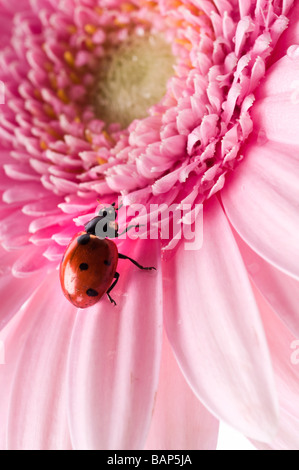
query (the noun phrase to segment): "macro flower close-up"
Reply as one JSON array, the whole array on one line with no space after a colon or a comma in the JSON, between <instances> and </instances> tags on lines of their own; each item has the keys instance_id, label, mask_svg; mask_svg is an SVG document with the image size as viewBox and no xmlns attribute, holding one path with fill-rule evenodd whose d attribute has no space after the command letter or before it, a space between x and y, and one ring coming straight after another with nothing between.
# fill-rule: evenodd
<instances>
[{"instance_id":1,"label":"macro flower close-up","mask_svg":"<svg viewBox=\"0 0 299 470\"><path fill-rule=\"evenodd\" d=\"M216 450L221 422L245 436L258 450L299 450L299 132L299 2L287 0L0 0L0 293L0 449L5 450Z\"/></svg>"}]
</instances>

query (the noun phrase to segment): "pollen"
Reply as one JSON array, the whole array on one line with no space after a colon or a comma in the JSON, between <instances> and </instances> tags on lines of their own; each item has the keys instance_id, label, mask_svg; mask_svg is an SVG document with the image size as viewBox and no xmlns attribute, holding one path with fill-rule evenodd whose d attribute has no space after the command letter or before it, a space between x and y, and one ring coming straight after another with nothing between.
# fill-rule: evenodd
<instances>
[{"instance_id":1,"label":"pollen","mask_svg":"<svg viewBox=\"0 0 299 470\"><path fill-rule=\"evenodd\" d=\"M36 89L34 91L34 95L38 100L42 100L42 98L40 90Z\"/></svg>"},{"instance_id":2,"label":"pollen","mask_svg":"<svg viewBox=\"0 0 299 470\"><path fill-rule=\"evenodd\" d=\"M183 46L187 49L190 50L192 49L192 45L189 40L188 40L184 38L178 38L174 40L176 41L175 42Z\"/></svg>"},{"instance_id":3,"label":"pollen","mask_svg":"<svg viewBox=\"0 0 299 470\"><path fill-rule=\"evenodd\" d=\"M97 162L99 165L103 165L103 164L107 163L107 160L103 158L99 158L101 157L97 158Z\"/></svg>"},{"instance_id":4,"label":"pollen","mask_svg":"<svg viewBox=\"0 0 299 470\"><path fill-rule=\"evenodd\" d=\"M60 100L66 104L68 104L70 102L68 97L65 92L65 90L61 89L60 88L57 92L57 95Z\"/></svg>"},{"instance_id":5,"label":"pollen","mask_svg":"<svg viewBox=\"0 0 299 470\"><path fill-rule=\"evenodd\" d=\"M65 51L64 54L64 59L67 64L71 67L74 67L75 65L75 60L73 54L69 51Z\"/></svg>"},{"instance_id":6,"label":"pollen","mask_svg":"<svg viewBox=\"0 0 299 470\"><path fill-rule=\"evenodd\" d=\"M115 144L115 142L111 135L105 130L104 131L103 129L102 134L109 143L114 144Z\"/></svg>"},{"instance_id":7,"label":"pollen","mask_svg":"<svg viewBox=\"0 0 299 470\"><path fill-rule=\"evenodd\" d=\"M81 79L79 77L76 73L72 71L69 75L69 77L72 82L72 83L76 84L80 84L81 83Z\"/></svg>"},{"instance_id":8,"label":"pollen","mask_svg":"<svg viewBox=\"0 0 299 470\"><path fill-rule=\"evenodd\" d=\"M119 123L125 129L133 120L145 117L150 107L160 101L166 93L168 79L174 75L174 67L175 60L172 54L170 45L161 37L147 34L142 37L132 37L110 52L100 65L98 77L91 98L92 103L96 110L97 116L108 124Z\"/></svg>"},{"instance_id":9,"label":"pollen","mask_svg":"<svg viewBox=\"0 0 299 470\"><path fill-rule=\"evenodd\" d=\"M46 150L48 149L48 146L46 142L42 140L40 142L40 148L45 151Z\"/></svg>"},{"instance_id":10,"label":"pollen","mask_svg":"<svg viewBox=\"0 0 299 470\"><path fill-rule=\"evenodd\" d=\"M77 31L77 27L74 25L69 25L67 29L70 34L75 34Z\"/></svg>"},{"instance_id":11,"label":"pollen","mask_svg":"<svg viewBox=\"0 0 299 470\"><path fill-rule=\"evenodd\" d=\"M84 29L87 34L92 35L96 32L98 28L97 27L97 26L90 24L86 24L88 25L85 25Z\"/></svg>"},{"instance_id":12,"label":"pollen","mask_svg":"<svg viewBox=\"0 0 299 470\"><path fill-rule=\"evenodd\" d=\"M133 11L137 10L137 7L131 3L123 3L121 6L121 10L124 12L129 13Z\"/></svg>"},{"instance_id":13,"label":"pollen","mask_svg":"<svg viewBox=\"0 0 299 470\"><path fill-rule=\"evenodd\" d=\"M89 129L85 129L85 138L91 145L93 141L92 136L92 135Z\"/></svg>"},{"instance_id":14,"label":"pollen","mask_svg":"<svg viewBox=\"0 0 299 470\"><path fill-rule=\"evenodd\" d=\"M44 110L45 112L50 118L55 119L57 117L55 112L51 105L50 105L47 103L45 103L44 106Z\"/></svg>"},{"instance_id":15,"label":"pollen","mask_svg":"<svg viewBox=\"0 0 299 470\"><path fill-rule=\"evenodd\" d=\"M91 40L93 39L87 38L86 37L85 42L86 48L91 51L94 50L95 46L94 42Z\"/></svg>"}]
</instances>

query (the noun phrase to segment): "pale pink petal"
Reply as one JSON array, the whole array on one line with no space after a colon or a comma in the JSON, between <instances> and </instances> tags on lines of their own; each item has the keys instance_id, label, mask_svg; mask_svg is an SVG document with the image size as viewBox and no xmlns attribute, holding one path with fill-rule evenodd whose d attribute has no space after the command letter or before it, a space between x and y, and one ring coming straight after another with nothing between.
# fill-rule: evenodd
<instances>
[{"instance_id":1,"label":"pale pink petal","mask_svg":"<svg viewBox=\"0 0 299 470\"><path fill-rule=\"evenodd\" d=\"M40 283L40 274L31 276L25 279L18 279L13 276L11 270L12 266L19 256L19 252L15 251L10 253L5 251L0 246L0 293L1 301L0 324L0 331L9 322L22 306L24 302L28 299Z\"/></svg>"},{"instance_id":2,"label":"pale pink petal","mask_svg":"<svg viewBox=\"0 0 299 470\"><path fill-rule=\"evenodd\" d=\"M286 410L280 410L280 425L279 430L275 439L268 445L257 441L252 441L255 446L259 450L290 450L299 450L299 420L285 411Z\"/></svg>"},{"instance_id":3,"label":"pale pink petal","mask_svg":"<svg viewBox=\"0 0 299 470\"><path fill-rule=\"evenodd\" d=\"M19 348L19 360L14 365L16 369L11 394L9 410L7 443L8 449L19 450L60 450L66 450L71 448L67 421L66 372L67 357L76 311L67 301L61 292L58 273L56 270L47 276L34 295L19 314L20 319L16 330L11 337L9 343L5 342L6 360L10 362L10 354L14 352L14 348Z\"/></svg>"},{"instance_id":4,"label":"pale pink petal","mask_svg":"<svg viewBox=\"0 0 299 470\"><path fill-rule=\"evenodd\" d=\"M22 348L26 339L27 327L28 325L22 323L23 314L19 311L19 315L15 315L4 329L0 333L1 348L0 363L0 379L1 389L0 412L0 450L7 450L7 426L9 410L9 403L11 394L11 390L15 372L15 367L18 360L21 355ZM18 335L18 342L15 341L15 335ZM22 325L20 330L19 325Z\"/></svg>"},{"instance_id":5,"label":"pale pink petal","mask_svg":"<svg viewBox=\"0 0 299 470\"><path fill-rule=\"evenodd\" d=\"M278 268L292 276L299 278L299 213L298 209L299 191L299 179L298 148L294 148L280 144L268 142L264 144L252 140L244 150L245 156L244 161L227 182L222 194L222 198L226 212L232 224L236 230L249 246L261 256Z\"/></svg>"},{"instance_id":6,"label":"pale pink petal","mask_svg":"<svg viewBox=\"0 0 299 470\"><path fill-rule=\"evenodd\" d=\"M174 259L164 264L165 315L167 333L177 358L187 380L197 395L207 407L221 419L250 437L265 441L271 438L277 424L277 406L271 366L263 329L244 265L227 221L217 200L215 198L205 207L203 226L203 247L196 251L185 250L182 242Z\"/></svg>"},{"instance_id":7,"label":"pale pink petal","mask_svg":"<svg viewBox=\"0 0 299 470\"><path fill-rule=\"evenodd\" d=\"M125 243L122 252L137 260L145 266L157 266L157 272L140 271L128 261L119 261L120 280L111 294L118 304L115 308L106 297L95 306L85 311L78 311L69 358L69 416L73 446L77 449L141 449L144 445L151 419L158 382L162 337L162 309L161 268L159 264L160 253L158 249L158 243L148 241L140 243Z\"/></svg>"},{"instance_id":8,"label":"pale pink petal","mask_svg":"<svg viewBox=\"0 0 299 470\"><path fill-rule=\"evenodd\" d=\"M245 244L241 238L235 233L236 238L244 261L247 269L252 279L262 294L269 303L274 311L279 315L281 319L293 333L299 337L299 312L298 308L299 302L299 282L279 270L259 256Z\"/></svg>"},{"instance_id":9,"label":"pale pink petal","mask_svg":"<svg viewBox=\"0 0 299 470\"><path fill-rule=\"evenodd\" d=\"M150 430L146 445L146 449L165 450L216 450L218 435L219 423L201 403L194 394L182 374L175 359L167 338L164 333L160 377L157 395L155 401L155 406Z\"/></svg>"},{"instance_id":10,"label":"pale pink petal","mask_svg":"<svg viewBox=\"0 0 299 470\"><path fill-rule=\"evenodd\" d=\"M257 101L252 109L254 116L261 115L259 116L263 119L267 118L267 112L258 111L257 105L265 99L264 105L275 102L275 98L278 99L289 98L286 94L292 95L294 88L294 83L298 82L299 64L298 46L294 45L288 48L287 54L273 65L271 67L267 72L266 78L260 85L257 91ZM298 39L294 43L290 42L289 44L299 44L299 22L297 18ZM287 28L285 35L290 31ZM278 116L274 117L277 123ZM295 9L297 9L299 14L299 6ZM284 121L287 120L284 115ZM294 124L292 128L297 127Z\"/></svg>"},{"instance_id":11,"label":"pale pink petal","mask_svg":"<svg viewBox=\"0 0 299 470\"><path fill-rule=\"evenodd\" d=\"M294 336L290 332L276 315L263 298L259 292L255 289L255 294L260 310L267 334L267 338L272 359L275 375L275 380L279 396L279 426L278 431L275 437L269 444L271 449L280 450L299 450L299 365L299 344L298 339ZM258 448L264 448L259 443Z\"/></svg>"},{"instance_id":12,"label":"pale pink petal","mask_svg":"<svg viewBox=\"0 0 299 470\"><path fill-rule=\"evenodd\" d=\"M30 245L21 251L12 268L12 272L15 277L20 278L25 278L32 275L42 271L45 268L52 266L46 258L42 256L44 251L44 247Z\"/></svg>"},{"instance_id":13,"label":"pale pink petal","mask_svg":"<svg viewBox=\"0 0 299 470\"><path fill-rule=\"evenodd\" d=\"M296 122L297 124L299 120L299 108L298 104L299 94L299 81L296 85L294 81L293 100L291 100L286 96L279 94L274 97L267 97L258 101L253 108L253 116L255 120L255 128L259 130L260 134L263 134L265 139L287 145L299 145ZM281 111L283 108L283 118L281 115ZM298 63L298 70L297 75L299 72L299 60Z\"/></svg>"}]
</instances>

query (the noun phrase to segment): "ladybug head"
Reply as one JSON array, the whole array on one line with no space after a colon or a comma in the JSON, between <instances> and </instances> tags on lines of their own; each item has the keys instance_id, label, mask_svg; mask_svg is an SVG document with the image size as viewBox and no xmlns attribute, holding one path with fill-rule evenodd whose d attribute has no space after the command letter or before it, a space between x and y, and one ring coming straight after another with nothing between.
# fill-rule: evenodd
<instances>
[{"instance_id":1,"label":"ladybug head","mask_svg":"<svg viewBox=\"0 0 299 470\"><path fill-rule=\"evenodd\" d=\"M118 235L118 225L116 221L117 214L115 206L115 202L109 206L104 207L99 211L98 216L95 217L86 224L85 223L85 228L86 232L97 236L102 239L107 237L110 238L116 238Z\"/></svg>"},{"instance_id":2,"label":"ladybug head","mask_svg":"<svg viewBox=\"0 0 299 470\"><path fill-rule=\"evenodd\" d=\"M117 216L117 215L116 211L119 210L115 208L115 203L114 203L109 206L108 206L101 208L98 214L98 216L104 218L108 221L115 221Z\"/></svg>"}]
</instances>

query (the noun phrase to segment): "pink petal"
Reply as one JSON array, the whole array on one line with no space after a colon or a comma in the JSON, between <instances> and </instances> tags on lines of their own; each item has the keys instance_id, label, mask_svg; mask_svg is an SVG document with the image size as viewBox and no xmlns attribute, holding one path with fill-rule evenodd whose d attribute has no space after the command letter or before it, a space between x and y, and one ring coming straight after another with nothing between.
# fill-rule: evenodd
<instances>
[{"instance_id":1,"label":"pink petal","mask_svg":"<svg viewBox=\"0 0 299 470\"><path fill-rule=\"evenodd\" d=\"M293 100L288 99L288 97L279 94L274 97L268 97L260 100L254 105L252 113L255 125L259 130L260 132L264 132L267 139L276 142L284 144L295 145L299 143L296 123L299 121L299 108L298 104L299 100L299 80L298 82L298 91L294 87L293 94ZM280 114L283 108L283 116Z\"/></svg>"},{"instance_id":2,"label":"pink petal","mask_svg":"<svg viewBox=\"0 0 299 470\"><path fill-rule=\"evenodd\" d=\"M299 313L298 309L299 301L299 282L280 271L259 256L253 251L235 234L240 250L248 271L255 284L261 293L288 328L296 335L299 337Z\"/></svg>"},{"instance_id":3,"label":"pink petal","mask_svg":"<svg viewBox=\"0 0 299 470\"><path fill-rule=\"evenodd\" d=\"M299 47L293 46L288 49L288 55L286 55L274 64L267 72L266 80L262 82L258 89L257 94L258 102L253 106L253 111L258 103L266 98L270 99L271 104L271 97L275 102L275 98L279 99L284 97L286 93L292 94L294 90L293 85L298 80L299 68L299 60L298 51L296 56L296 52ZM297 25L298 31L298 36L297 41L292 44L295 44L299 42L299 28ZM267 117L264 111L262 118ZM299 14L299 7L297 7L298 12ZM297 20L298 25L299 25L299 21Z\"/></svg>"},{"instance_id":4,"label":"pink petal","mask_svg":"<svg viewBox=\"0 0 299 470\"><path fill-rule=\"evenodd\" d=\"M248 279L246 271L227 221L217 200L213 198L210 203L206 205L203 224L203 247L196 251L184 250L183 241L176 254L175 258L164 264L165 312L166 330L180 366L187 380L204 405L221 419L247 435L266 442L272 436L277 424L277 408L271 364L262 326Z\"/></svg>"},{"instance_id":5,"label":"pink petal","mask_svg":"<svg viewBox=\"0 0 299 470\"><path fill-rule=\"evenodd\" d=\"M222 194L222 199L228 216L235 229L252 249L265 259L281 270L298 279L299 275L299 266L298 262L299 252L299 214L298 210L299 190L299 180L298 149L281 144L268 142L264 145L252 140L244 150L245 158L234 174L227 182Z\"/></svg>"},{"instance_id":6,"label":"pink petal","mask_svg":"<svg viewBox=\"0 0 299 470\"><path fill-rule=\"evenodd\" d=\"M46 258L42 256L44 250L44 246L35 246L31 244L22 251L12 267L12 272L15 277L20 278L25 278L42 271L45 268L51 266L49 262Z\"/></svg>"},{"instance_id":7,"label":"pink petal","mask_svg":"<svg viewBox=\"0 0 299 470\"><path fill-rule=\"evenodd\" d=\"M18 315L18 325L10 340L5 342L7 361L10 362L10 356L14 357L14 349L19 348L19 360L15 364L16 370L11 393L8 424L8 434L7 439L8 449L19 450L66 450L71 448L69 436L66 412L66 367L69 344L75 317L75 309L67 302L60 289L58 274L55 270L46 277L44 281L26 306Z\"/></svg>"},{"instance_id":8,"label":"pink petal","mask_svg":"<svg viewBox=\"0 0 299 470\"><path fill-rule=\"evenodd\" d=\"M23 279L18 279L13 276L11 272L11 267L18 258L19 252L6 253L2 248L0 249L1 255L0 270L1 274L0 281L0 294L1 302L0 325L0 331L9 322L35 290L40 283L40 274Z\"/></svg>"},{"instance_id":9,"label":"pink petal","mask_svg":"<svg viewBox=\"0 0 299 470\"><path fill-rule=\"evenodd\" d=\"M299 410L298 404L299 390L299 369L298 356L299 346L298 341L288 330L261 296L258 291L255 292L264 324L273 363L275 378L279 395L279 402L280 406L279 415L279 426L277 434L273 440L269 443L270 448L276 450L299 450ZM259 449L265 447L260 444L256 444Z\"/></svg>"},{"instance_id":10,"label":"pink petal","mask_svg":"<svg viewBox=\"0 0 299 470\"><path fill-rule=\"evenodd\" d=\"M185 380L178 366L166 336L164 334L160 375L160 378L152 422L146 446L147 449L164 450L188 449L199 450L216 450L218 434L219 423L198 400Z\"/></svg>"},{"instance_id":11,"label":"pink petal","mask_svg":"<svg viewBox=\"0 0 299 470\"><path fill-rule=\"evenodd\" d=\"M154 397L157 390L162 339L162 312L161 269L158 263L160 256L157 244L149 241L143 242L125 242L126 252L146 266L156 265L158 272L142 272L128 262L120 261L118 269L121 275L120 280L112 294L118 305L117 307L112 306L107 298L103 298L96 306L84 311L78 311L75 328L73 333L69 361L69 416L73 446L77 449L139 449L143 447L149 428L154 401Z\"/></svg>"}]
</instances>

